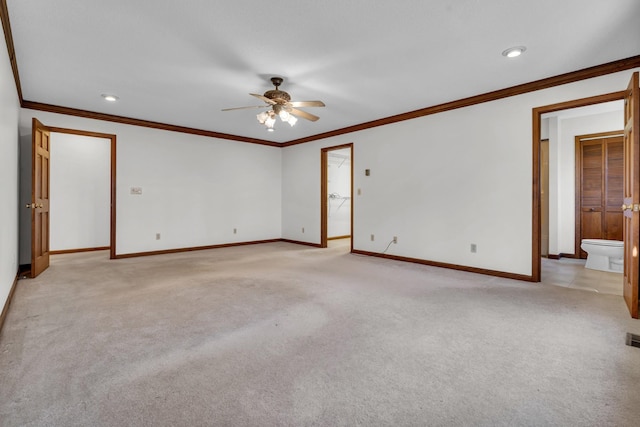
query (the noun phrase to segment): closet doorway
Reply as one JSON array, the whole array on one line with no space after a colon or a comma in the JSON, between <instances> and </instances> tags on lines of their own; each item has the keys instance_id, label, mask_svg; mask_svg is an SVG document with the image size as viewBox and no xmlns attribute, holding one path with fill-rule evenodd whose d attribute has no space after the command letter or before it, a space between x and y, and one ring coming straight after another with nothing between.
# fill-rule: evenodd
<instances>
[{"instance_id":1,"label":"closet doorway","mask_svg":"<svg viewBox=\"0 0 640 427\"><path fill-rule=\"evenodd\" d=\"M353 234L353 143L338 146L323 148L321 152L321 247L326 248L329 240L351 238ZM351 241L351 252L353 249L353 242Z\"/></svg>"},{"instance_id":2,"label":"closet doorway","mask_svg":"<svg viewBox=\"0 0 640 427\"><path fill-rule=\"evenodd\" d=\"M586 259L587 253L580 248L581 239L601 239L623 241L623 214L620 207L623 203L624 158L623 131L585 135L580 135L575 137L576 186L575 251L577 258Z\"/></svg>"}]
</instances>

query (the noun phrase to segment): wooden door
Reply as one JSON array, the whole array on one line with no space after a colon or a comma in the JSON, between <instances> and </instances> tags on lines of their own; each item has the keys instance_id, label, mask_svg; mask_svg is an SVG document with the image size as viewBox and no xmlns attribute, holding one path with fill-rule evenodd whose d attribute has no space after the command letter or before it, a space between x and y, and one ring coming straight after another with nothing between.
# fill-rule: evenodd
<instances>
[{"instance_id":1,"label":"wooden door","mask_svg":"<svg viewBox=\"0 0 640 427\"><path fill-rule=\"evenodd\" d=\"M623 176L624 172L623 155L623 138L613 132L606 134L596 134L576 137L577 216L576 221L576 247L580 258L586 258L587 254L579 248L582 239L590 239L623 240L622 220L623 215L620 209L623 199Z\"/></svg>"},{"instance_id":2,"label":"wooden door","mask_svg":"<svg viewBox=\"0 0 640 427\"><path fill-rule=\"evenodd\" d=\"M49 199L50 133L48 128L34 118L32 122L32 201L28 206L31 210L31 277L36 277L49 266Z\"/></svg>"},{"instance_id":3,"label":"wooden door","mask_svg":"<svg viewBox=\"0 0 640 427\"><path fill-rule=\"evenodd\" d=\"M638 318L639 296L639 261L638 254L640 242L640 226L639 222L640 208L640 106L639 72L634 72L625 95L624 117L625 121L624 138L624 198L622 207L624 211L623 227L624 239L624 298L632 318Z\"/></svg>"}]
</instances>

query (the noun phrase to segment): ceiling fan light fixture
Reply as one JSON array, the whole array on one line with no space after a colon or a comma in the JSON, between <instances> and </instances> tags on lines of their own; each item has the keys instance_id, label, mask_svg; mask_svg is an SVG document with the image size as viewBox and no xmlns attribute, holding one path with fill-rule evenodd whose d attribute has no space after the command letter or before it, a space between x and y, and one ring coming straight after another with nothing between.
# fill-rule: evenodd
<instances>
[{"instance_id":1,"label":"ceiling fan light fixture","mask_svg":"<svg viewBox=\"0 0 640 427\"><path fill-rule=\"evenodd\" d=\"M526 51L526 47L524 46L515 46L517 47L512 47L507 49L502 52L502 55L509 58L514 58L519 56Z\"/></svg>"},{"instance_id":2,"label":"ceiling fan light fixture","mask_svg":"<svg viewBox=\"0 0 640 427\"><path fill-rule=\"evenodd\" d=\"M274 125L276 120L275 117L269 116L265 121L264 123L267 127L268 128L272 129Z\"/></svg>"},{"instance_id":3,"label":"ceiling fan light fixture","mask_svg":"<svg viewBox=\"0 0 640 427\"><path fill-rule=\"evenodd\" d=\"M280 119L284 122L286 122L289 120L290 116L290 115L286 110L282 109L279 113L279 115Z\"/></svg>"},{"instance_id":4,"label":"ceiling fan light fixture","mask_svg":"<svg viewBox=\"0 0 640 427\"><path fill-rule=\"evenodd\" d=\"M266 112L262 112L257 115L257 120L258 120L260 124L265 124L266 120L269 118L269 114Z\"/></svg>"},{"instance_id":5,"label":"ceiling fan light fixture","mask_svg":"<svg viewBox=\"0 0 640 427\"><path fill-rule=\"evenodd\" d=\"M317 121L319 117L296 108L301 107L323 107L326 105L321 101L317 100L311 101L291 101L290 95L286 92L279 89L283 79L279 77L273 77L271 80L275 87L275 89L267 91L262 95L251 93L249 94L263 101L268 105L231 108L222 109L222 111L238 110L258 108L269 108L268 110L261 112L256 115L258 122L266 127L269 132L273 131L277 116L283 122L288 123L292 128L297 122L299 117L313 122Z\"/></svg>"}]
</instances>

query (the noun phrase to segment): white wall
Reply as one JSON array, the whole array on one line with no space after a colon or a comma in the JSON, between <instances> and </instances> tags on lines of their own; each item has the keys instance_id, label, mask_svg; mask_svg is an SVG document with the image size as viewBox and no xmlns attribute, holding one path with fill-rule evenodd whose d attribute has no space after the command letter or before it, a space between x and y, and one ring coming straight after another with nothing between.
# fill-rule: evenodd
<instances>
[{"instance_id":1,"label":"white wall","mask_svg":"<svg viewBox=\"0 0 640 427\"><path fill-rule=\"evenodd\" d=\"M110 139L53 132L50 139L51 144L50 191L51 196L50 211L50 249L54 251L76 249L105 247L110 245Z\"/></svg>"},{"instance_id":2,"label":"white wall","mask_svg":"<svg viewBox=\"0 0 640 427\"><path fill-rule=\"evenodd\" d=\"M329 151L327 160L328 172L327 170L328 185L327 189L329 194L327 214L328 214L327 229L327 237L349 236L351 232L351 154L350 147L343 149Z\"/></svg>"},{"instance_id":3,"label":"white wall","mask_svg":"<svg viewBox=\"0 0 640 427\"><path fill-rule=\"evenodd\" d=\"M281 149L279 148L158 130L31 110L21 109L20 128L21 139L27 139L31 132L31 119L36 116L44 125L112 134L117 134L116 221L116 254L121 254L281 238ZM130 187L142 187L142 195L130 195ZM28 231L23 228L20 242L26 244ZM156 241L156 233L161 233L161 239Z\"/></svg>"},{"instance_id":4,"label":"white wall","mask_svg":"<svg viewBox=\"0 0 640 427\"><path fill-rule=\"evenodd\" d=\"M19 161L18 138L18 127L19 101L5 43L0 41L0 198L0 312L4 306L18 270L18 165Z\"/></svg>"},{"instance_id":5,"label":"white wall","mask_svg":"<svg viewBox=\"0 0 640 427\"><path fill-rule=\"evenodd\" d=\"M354 195L354 249L382 252L393 236L398 236L398 244L390 247L388 253L402 256L526 275L531 275L532 241L532 108L626 89L632 70L557 87L354 133L285 148L283 155L283 238L319 243L319 164L320 148L354 142L354 188L363 190L361 195ZM470 243L477 244L477 253L470 253ZM371 169L371 177L364 177L365 168ZM370 242L369 234L375 234L377 240Z\"/></svg>"}]
</instances>

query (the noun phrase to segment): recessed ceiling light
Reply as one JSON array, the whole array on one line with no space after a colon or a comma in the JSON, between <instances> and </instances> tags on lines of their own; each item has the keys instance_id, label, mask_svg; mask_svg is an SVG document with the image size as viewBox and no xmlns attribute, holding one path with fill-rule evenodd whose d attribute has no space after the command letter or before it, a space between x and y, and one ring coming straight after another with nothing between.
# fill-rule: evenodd
<instances>
[{"instance_id":1,"label":"recessed ceiling light","mask_svg":"<svg viewBox=\"0 0 640 427\"><path fill-rule=\"evenodd\" d=\"M514 58L520 56L525 50L526 52L526 47L522 46L515 46L517 47L512 47L503 51L502 55L507 57L510 58Z\"/></svg>"},{"instance_id":2,"label":"recessed ceiling light","mask_svg":"<svg viewBox=\"0 0 640 427\"><path fill-rule=\"evenodd\" d=\"M118 96L110 94L104 94L100 95L107 101L112 102L114 102L118 100L119 98Z\"/></svg>"}]
</instances>

